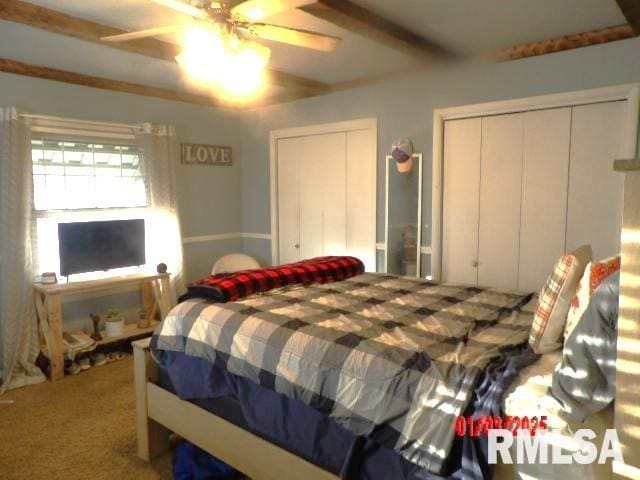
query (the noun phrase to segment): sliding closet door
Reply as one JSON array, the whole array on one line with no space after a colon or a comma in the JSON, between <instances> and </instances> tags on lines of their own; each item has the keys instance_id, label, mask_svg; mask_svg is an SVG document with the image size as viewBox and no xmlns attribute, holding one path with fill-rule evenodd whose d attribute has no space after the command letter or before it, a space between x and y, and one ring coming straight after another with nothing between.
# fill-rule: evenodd
<instances>
[{"instance_id":1,"label":"sliding closet door","mask_svg":"<svg viewBox=\"0 0 640 480\"><path fill-rule=\"evenodd\" d=\"M513 289L517 285L519 256L521 193L523 146L523 114L511 114L482 118L482 137L481 160L478 283L482 285Z\"/></svg>"},{"instance_id":2,"label":"sliding closet door","mask_svg":"<svg viewBox=\"0 0 640 480\"><path fill-rule=\"evenodd\" d=\"M347 187L346 198L346 252L361 259L365 265L366 271L376 271L375 247L376 237L376 171L375 167L376 151L376 131L372 129L346 132L346 183Z\"/></svg>"},{"instance_id":3,"label":"sliding closet door","mask_svg":"<svg viewBox=\"0 0 640 480\"><path fill-rule=\"evenodd\" d=\"M567 191L571 120L571 108L535 111L524 114L524 135L520 240L520 247L517 288L522 291L539 291L549 274L551 267L565 251L565 235L567 204Z\"/></svg>"},{"instance_id":4,"label":"sliding closet door","mask_svg":"<svg viewBox=\"0 0 640 480\"><path fill-rule=\"evenodd\" d=\"M445 122L444 147L443 183L442 281L477 285L478 234L480 181L481 122L480 118L455 120Z\"/></svg>"},{"instance_id":5,"label":"sliding closet door","mask_svg":"<svg viewBox=\"0 0 640 480\"><path fill-rule=\"evenodd\" d=\"M595 260L619 253L622 209L623 176L613 171L612 165L615 159L620 158L624 132L623 125L627 107L626 102L611 102L574 107L572 124L567 231L567 249L572 249L584 243L590 243L593 249Z\"/></svg>"},{"instance_id":6,"label":"sliding closet door","mask_svg":"<svg viewBox=\"0 0 640 480\"><path fill-rule=\"evenodd\" d=\"M278 209L279 257L281 264L324 255L345 254L347 250L347 156L346 151L347 139L346 132L288 138L278 140Z\"/></svg>"},{"instance_id":7,"label":"sliding closet door","mask_svg":"<svg viewBox=\"0 0 640 480\"><path fill-rule=\"evenodd\" d=\"M321 200L321 255L341 255L345 254L347 242L346 237L347 222L346 207L346 133L336 133L328 135L321 135L313 137L316 143L317 152L310 154L311 162L316 163L316 168L311 168L309 174L303 183L308 190L315 189L322 191Z\"/></svg>"},{"instance_id":8,"label":"sliding closet door","mask_svg":"<svg viewBox=\"0 0 640 480\"><path fill-rule=\"evenodd\" d=\"M304 145L304 139L298 138L279 139L277 143L278 158L278 193L279 213L278 217L279 255L281 263L288 263L300 260L300 210L299 187L300 164L299 159L301 149Z\"/></svg>"},{"instance_id":9,"label":"sliding closet door","mask_svg":"<svg viewBox=\"0 0 640 480\"><path fill-rule=\"evenodd\" d=\"M303 259L327 254L345 252L345 133L334 134L316 135L299 138L301 149L298 158L300 173L299 177L300 187L300 255Z\"/></svg>"}]
</instances>

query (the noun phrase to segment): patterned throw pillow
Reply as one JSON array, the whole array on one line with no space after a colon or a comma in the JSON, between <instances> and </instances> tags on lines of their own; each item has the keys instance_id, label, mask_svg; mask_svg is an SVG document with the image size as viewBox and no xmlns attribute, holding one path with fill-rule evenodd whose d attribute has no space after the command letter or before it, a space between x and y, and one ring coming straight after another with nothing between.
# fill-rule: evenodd
<instances>
[{"instance_id":1,"label":"patterned throw pillow","mask_svg":"<svg viewBox=\"0 0 640 480\"><path fill-rule=\"evenodd\" d=\"M564 336L565 340L571 333L587 308L588 304L593 293L600 284L606 278L620 269L620 255L603 260L596 263L590 262L587 266L578 285L576 292L572 299L565 327Z\"/></svg>"},{"instance_id":2,"label":"patterned throw pillow","mask_svg":"<svg viewBox=\"0 0 640 480\"><path fill-rule=\"evenodd\" d=\"M592 260L592 251L590 246L586 245L580 247L574 251L561 257L555 266L553 272L540 292L539 298L529 339L529 343L535 352L541 354L551 352L562 347L562 337L571 301L576 291L577 286L587 265Z\"/></svg>"}]
</instances>

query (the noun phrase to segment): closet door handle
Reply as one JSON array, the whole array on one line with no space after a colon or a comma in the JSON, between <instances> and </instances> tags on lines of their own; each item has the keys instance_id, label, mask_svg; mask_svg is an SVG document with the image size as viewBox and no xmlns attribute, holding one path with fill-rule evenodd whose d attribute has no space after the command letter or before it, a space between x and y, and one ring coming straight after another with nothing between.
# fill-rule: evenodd
<instances>
[{"instance_id":1,"label":"closet door handle","mask_svg":"<svg viewBox=\"0 0 640 480\"><path fill-rule=\"evenodd\" d=\"M473 260L472 263L472 267L477 268L479 266L479 262L477 260Z\"/></svg>"},{"instance_id":2,"label":"closet door handle","mask_svg":"<svg viewBox=\"0 0 640 480\"><path fill-rule=\"evenodd\" d=\"M299 249L300 247L299 243L296 243L294 246L294 248Z\"/></svg>"}]
</instances>

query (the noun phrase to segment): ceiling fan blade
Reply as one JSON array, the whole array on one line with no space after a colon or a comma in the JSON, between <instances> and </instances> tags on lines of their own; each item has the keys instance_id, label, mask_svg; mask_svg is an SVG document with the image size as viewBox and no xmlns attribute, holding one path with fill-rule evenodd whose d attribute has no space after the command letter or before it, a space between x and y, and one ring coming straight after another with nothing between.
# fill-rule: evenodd
<instances>
[{"instance_id":1,"label":"ceiling fan blade","mask_svg":"<svg viewBox=\"0 0 640 480\"><path fill-rule=\"evenodd\" d=\"M193 17L201 18L205 19L209 17L207 12L204 10L183 2L179 0L150 0L153 2L158 4L163 5L176 11L189 15Z\"/></svg>"},{"instance_id":2,"label":"ceiling fan blade","mask_svg":"<svg viewBox=\"0 0 640 480\"><path fill-rule=\"evenodd\" d=\"M293 9L314 3L316 3L316 0L247 0L232 8L231 12L233 16L243 21L255 22L288 10Z\"/></svg>"},{"instance_id":3,"label":"ceiling fan blade","mask_svg":"<svg viewBox=\"0 0 640 480\"><path fill-rule=\"evenodd\" d=\"M341 42L340 38L308 31L267 24L250 24L242 27L251 34L261 38L279 42L326 52L331 52L335 50Z\"/></svg>"},{"instance_id":4,"label":"ceiling fan blade","mask_svg":"<svg viewBox=\"0 0 640 480\"><path fill-rule=\"evenodd\" d=\"M180 25L171 25L132 32L102 37L101 40L109 42L122 42L165 34L174 32L184 27Z\"/></svg>"}]
</instances>

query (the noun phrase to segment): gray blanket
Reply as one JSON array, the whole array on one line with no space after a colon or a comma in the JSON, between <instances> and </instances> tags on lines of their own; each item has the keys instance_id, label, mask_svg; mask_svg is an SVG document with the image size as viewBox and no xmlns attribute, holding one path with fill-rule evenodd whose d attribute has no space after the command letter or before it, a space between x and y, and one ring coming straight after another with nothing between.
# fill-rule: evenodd
<instances>
[{"instance_id":1,"label":"gray blanket","mask_svg":"<svg viewBox=\"0 0 640 480\"><path fill-rule=\"evenodd\" d=\"M480 372L502 349L526 342L532 322L532 314L522 310L532 295L503 290L436 284L412 278L377 274L364 274L344 281L327 284L289 287L223 304L215 304L193 299L177 305L157 329L151 349L179 351L217 363L231 372L317 409L357 435L363 435L394 449L408 460L435 473L440 471L453 443L455 418L462 413L470 401Z\"/></svg>"},{"instance_id":2,"label":"gray blanket","mask_svg":"<svg viewBox=\"0 0 640 480\"><path fill-rule=\"evenodd\" d=\"M591 415L605 408L613 401L615 393L617 326L619 303L619 272L606 278L595 291L586 310L573 331L565 341L562 360L554 373L551 391L552 395L560 401L571 419L581 422Z\"/></svg>"}]
</instances>

